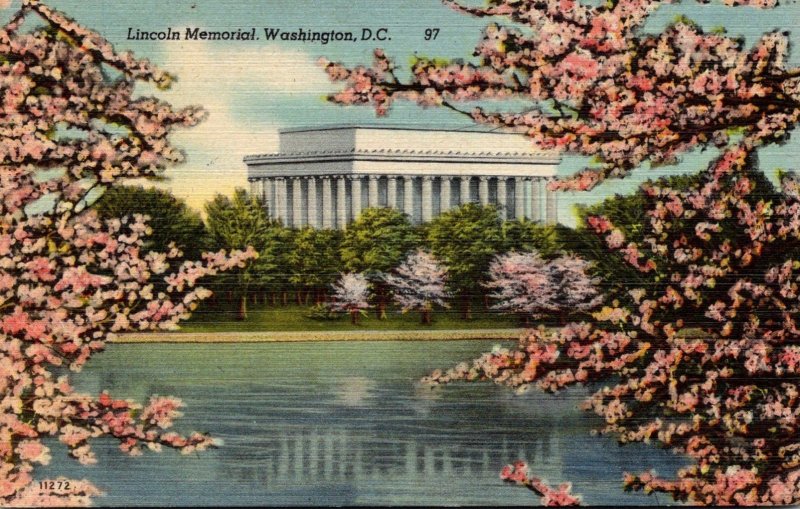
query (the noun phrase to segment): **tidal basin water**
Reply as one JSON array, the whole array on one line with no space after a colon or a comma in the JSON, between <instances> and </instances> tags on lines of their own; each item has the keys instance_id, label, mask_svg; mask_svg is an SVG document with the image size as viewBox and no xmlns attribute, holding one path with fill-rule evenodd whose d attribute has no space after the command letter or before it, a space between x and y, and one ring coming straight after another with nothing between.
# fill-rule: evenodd
<instances>
[{"instance_id":1,"label":"tidal basin water","mask_svg":"<svg viewBox=\"0 0 800 509\"><path fill-rule=\"evenodd\" d=\"M537 498L525 489L503 484L497 475L504 464L524 458L540 476L554 484L569 480L587 504L621 505L668 504L669 498L622 492L622 472L653 469L668 476L687 461L679 456L641 444L619 447L612 437L589 436L598 419L576 408L584 392L572 391L553 396L533 390L521 396L490 384L458 384L430 389L417 381L435 368L448 367L489 349L497 342L475 341L444 341L440 342L360 342L224 344L114 344L92 360L85 372L73 376L77 389L95 394L106 388L115 396L143 400L153 394L179 396L186 405L177 430L209 432L225 441L221 448L185 456L170 450L133 457L122 454L111 440L94 441L99 464L85 467L68 458L61 444L52 444L53 463L41 474L90 479L107 494L95 502L100 506L249 505L477 505L481 504L536 505Z\"/></svg>"}]
</instances>

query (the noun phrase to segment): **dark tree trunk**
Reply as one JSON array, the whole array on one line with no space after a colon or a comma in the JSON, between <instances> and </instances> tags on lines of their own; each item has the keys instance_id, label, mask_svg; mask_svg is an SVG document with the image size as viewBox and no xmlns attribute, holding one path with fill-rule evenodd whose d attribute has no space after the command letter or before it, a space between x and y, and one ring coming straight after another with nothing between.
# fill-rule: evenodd
<instances>
[{"instance_id":1,"label":"dark tree trunk","mask_svg":"<svg viewBox=\"0 0 800 509\"><path fill-rule=\"evenodd\" d=\"M273 307L277 305L277 295L275 292L271 292L270 295L271 304Z\"/></svg>"},{"instance_id":2,"label":"dark tree trunk","mask_svg":"<svg viewBox=\"0 0 800 509\"><path fill-rule=\"evenodd\" d=\"M237 320L242 321L247 319L247 294L242 294L239 300L239 303L237 315Z\"/></svg>"},{"instance_id":3,"label":"dark tree trunk","mask_svg":"<svg viewBox=\"0 0 800 509\"><path fill-rule=\"evenodd\" d=\"M358 315L360 313L356 310L352 310L350 311L351 317L351 324L356 325L357 325L358 321Z\"/></svg>"},{"instance_id":4,"label":"dark tree trunk","mask_svg":"<svg viewBox=\"0 0 800 509\"><path fill-rule=\"evenodd\" d=\"M486 309L490 309L490 305L489 298L488 294L484 294L483 297L484 308Z\"/></svg>"},{"instance_id":5,"label":"dark tree trunk","mask_svg":"<svg viewBox=\"0 0 800 509\"><path fill-rule=\"evenodd\" d=\"M297 305L302 305L303 303L303 294L302 290L299 290L299 289L295 291L296 301Z\"/></svg>"},{"instance_id":6,"label":"dark tree trunk","mask_svg":"<svg viewBox=\"0 0 800 509\"><path fill-rule=\"evenodd\" d=\"M429 325L432 323L431 314L431 310L422 310L421 313L421 323L424 325Z\"/></svg>"},{"instance_id":7,"label":"dark tree trunk","mask_svg":"<svg viewBox=\"0 0 800 509\"><path fill-rule=\"evenodd\" d=\"M385 320L387 317L386 311L387 307L386 289L383 284L378 284L376 290L376 298L377 302L376 311L376 317L380 320Z\"/></svg>"},{"instance_id":8,"label":"dark tree trunk","mask_svg":"<svg viewBox=\"0 0 800 509\"><path fill-rule=\"evenodd\" d=\"M288 291L284 290L281 293L281 300L282 306L287 306L288 304Z\"/></svg>"},{"instance_id":9,"label":"dark tree trunk","mask_svg":"<svg viewBox=\"0 0 800 509\"><path fill-rule=\"evenodd\" d=\"M467 320L472 320L472 307L471 298L470 294L466 293L462 295L461 299L462 315L462 319Z\"/></svg>"}]
</instances>

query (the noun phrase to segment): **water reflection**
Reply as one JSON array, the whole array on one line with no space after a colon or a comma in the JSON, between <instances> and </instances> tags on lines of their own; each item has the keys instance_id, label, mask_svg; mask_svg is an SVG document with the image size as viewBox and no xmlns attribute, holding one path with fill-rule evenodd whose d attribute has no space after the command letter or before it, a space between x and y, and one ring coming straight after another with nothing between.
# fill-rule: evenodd
<instances>
[{"instance_id":1,"label":"water reflection","mask_svg":"<svg viewBox=\"0 0 800 509\"><path fill-rule=\"evenodd\" d=\"M656 499L621 493L622 471L657 467L666 475L684 463L681 459L649 448L617 447L612 440L589 437L593 420L575 409L580 392L567 392L556 398L533 391L521 397L487 383L430 388L416 383L428 371L467 359L493 345L485 342L395 343L360 342L332 344L188 345L116 345L76 380L77 389L94 393L106 387L117 396L142 400L150 394L176 394L187 403L181 429L207 431L224 440L225 447L187 458L171 452L134 458L122 456L111 441L98 443L98 468L78 467L55 450L47 474L89 478L109 494L98 505L381 505L532 504L535 500L526 490L507 487L498 478L500 467L513 460L526 459L540 476L557 484L569 479L588 502L610 505L656 503Z\"/></svg>"},{"instance_id":2,"label":"water reflection","mask_svg":"<svg viewBox=\"0 0 800 509\"><path fill-rule=\"evenodd\" d=\"M376 385L375 381L362 377L355 376L353 377L346 377L339 381L339 386L335 393L337 403L347 406L362 406L370 396L371 391Z\"/></svg>"},{"instance_id":3,"label":"water reflection","mask_svg":"<svg viewBox=\"0 0 800 509\"><path fill-rule=\"evenodd\" d=\"M533 440L520 444L505 437L498 443L487 437L483 440L454 439L448 442L416 440L408 436L374 436L351 430L319 426L315 427L301 427L288 431L273 430L269 435L249 442L250 452L240 451L229 461L221 461L217 466L219 475L231 476L243 481L274 485L313 478L315 482L345 481L359 483L383 482L390 479L406 483L415 483L436 477L449 478L469 473L484 478L497 478L498 466L512 459L525 458L534 465L547 465L548 474L561 478L561 442L555 434L544 430Z\"/></svg>"}]
</instances>

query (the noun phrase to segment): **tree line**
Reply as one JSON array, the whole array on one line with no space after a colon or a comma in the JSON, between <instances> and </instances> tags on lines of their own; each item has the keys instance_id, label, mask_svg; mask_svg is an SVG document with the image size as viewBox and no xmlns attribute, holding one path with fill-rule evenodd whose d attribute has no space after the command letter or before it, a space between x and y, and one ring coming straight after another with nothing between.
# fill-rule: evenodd
<instances>
[{"instance_id":1,"label":"tree line","mask_svg":"<svg viewBox=\"0 0 800 509\"><path fill-rule=\"evenodd\" d=\"M244 189L237 189L231 197L219 194L205 205L205 221L182 201L165 191L131 186L121 186L109 190L97 203L98 210L111 216L139 213L150 216L153 232L148 247L156 251L167 250L171 242L185 253L195 255L205 250L235 250L253 246L260 256L241 269L216 276L204 284L216 294L207 303L219 310L235 311L239 319L246 319L249 304L287 305L290 301L300 305L322 305L346 294L341 284L360 285L351 277L342 279L343 274L362 275L370 295L360 309L373 308L377 318L384 319L392 300L403 310L420 310L423 323L429 323L432 301L458 308L463 319L472 319L474 305L536 317L542 316L511 303L508 292L499 292L492 282L510 276L497 267L510 264L509 258L500 262L499 256L512 252L541 258L546 263L580 247L574 231L561 225L545 225L527 220L502 221L496 207L468 204L449 210L428 223L414 225L406 214L391 208L367 208L344 230L285 227L268 216L262 203ZM446 272L446 283L439 294L426 297L415 307L410 288L423 283L416 272L433 273ZM542 302L538 311L564 312Z\"/></svg>"}]
</instances>

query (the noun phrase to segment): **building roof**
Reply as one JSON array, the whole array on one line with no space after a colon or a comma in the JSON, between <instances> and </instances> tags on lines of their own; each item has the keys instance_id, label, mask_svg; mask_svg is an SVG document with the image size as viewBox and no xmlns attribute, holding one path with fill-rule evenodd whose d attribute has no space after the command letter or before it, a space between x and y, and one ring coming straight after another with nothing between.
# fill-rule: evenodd
<instances>
[{"instance_id":1,"label":"building roof","mask_svg":"<svg viewBox=\"0 0 800 509\"><path fill-rule=\"evenodd\" d=\"M561 158L556 154L534 149L530 141L520 134L482 130L476 130L474 125L469 130L397 125L334 125L311 127L299 127L280 130L280 143L279 152L249 155L244 158L246 164L269 164L275 162L290 162L294 160L356 158L365 157L407 157L418 158L443 157L449 159L478 158L483 159L513 160L521 162L557 163Z\"/></svg>"},{"instance_id":2,"label":"building roof","mask_svg":"<svg viewBox=\"0 0 800 509\"><path fill-rule=\"evenodd\" d=\"M416 124L359 124L325 124L317 126L299 126L279 129L278 132L282 134L287 133L313 131L325 131L355 129L380 130L391 130L432 131L455 132L482 132L498 134L515 134L513 133L498 133L495 128L491 128L477 124L468 124L461 128L450 128L430 126L420 126Z\"/></svg>"}]
</instances>

